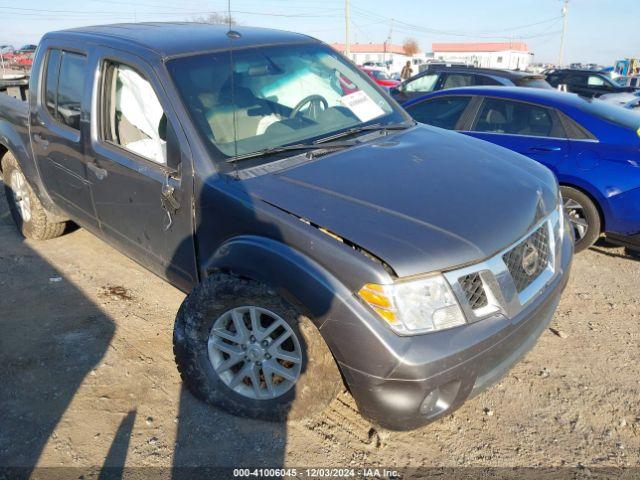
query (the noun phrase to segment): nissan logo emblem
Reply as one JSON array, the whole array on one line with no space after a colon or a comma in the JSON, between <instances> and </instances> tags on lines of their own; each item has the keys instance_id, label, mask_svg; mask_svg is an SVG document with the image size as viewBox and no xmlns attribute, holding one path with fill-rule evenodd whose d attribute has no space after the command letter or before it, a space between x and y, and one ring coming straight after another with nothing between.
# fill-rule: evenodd
<instances>
[{"instance_id":1,"label":"nissan logo emblem","mask_svg":"<svg viewBox=\"0 0 640 480\"><path fill-rule=\"evenodd\" d=\"M528 274L526 275L532 276L536 271L538 266L539 254L538 250L531 241L527 241L524 245L523 249L522 260L522 266L523 270Z\"/></svg>"}]
</instances>

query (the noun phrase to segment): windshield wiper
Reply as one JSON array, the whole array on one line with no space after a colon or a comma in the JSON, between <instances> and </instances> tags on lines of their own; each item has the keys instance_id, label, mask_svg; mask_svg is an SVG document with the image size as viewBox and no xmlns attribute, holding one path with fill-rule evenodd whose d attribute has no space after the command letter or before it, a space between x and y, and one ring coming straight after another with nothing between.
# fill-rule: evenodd
<instances>
[{"instance_id":1,"label":"windshield wiper","mask_svg":"<svg viewBox=\"0 0 640 480\"><path fill-rule=\"evenodd\" d=\"M320 140L318 142L334 140L335 139L367 131L377 131L400 130L404 130L409 128L415 126L416 122L401 122L399 123L389 123L385 124L379 123L351 128L344 131Z\"/></svg>"},{"instance_id":2,"label":"windshield wiper","mask_svg":"<svg viewBox=\"0 0 640 480\"><path fill-rule=\"evenodd\" d=\"M312 151L315 150L328 150L348 148L359 144L360 142L355 141L333 142L327 142L320 143L301 143L263 149L258 151L230 158L225 162L230 163L256 157L274 154L287 151L306 150Z\"/></svg>"}]
</instances>

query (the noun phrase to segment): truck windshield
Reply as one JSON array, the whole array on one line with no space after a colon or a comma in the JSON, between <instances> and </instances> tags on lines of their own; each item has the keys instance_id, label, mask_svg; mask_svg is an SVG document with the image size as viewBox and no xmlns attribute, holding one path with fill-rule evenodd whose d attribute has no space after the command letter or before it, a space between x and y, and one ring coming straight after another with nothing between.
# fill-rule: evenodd
<instances>
[{"instance_id":1,"label":"truck windshield","mask_svg":"<svg viewBox=\"0 0 640 480\"><path fill-rule=\"evenodd\" d=\"M393 107L365 75L330 48L321 44L314 43L237 49L178 58L167 62L167 67L199 133L209 146L224 156L224 160L286 145L313 142L368 123L385 124L407 121L408 117Z\"/></svg>"}]
</instances>

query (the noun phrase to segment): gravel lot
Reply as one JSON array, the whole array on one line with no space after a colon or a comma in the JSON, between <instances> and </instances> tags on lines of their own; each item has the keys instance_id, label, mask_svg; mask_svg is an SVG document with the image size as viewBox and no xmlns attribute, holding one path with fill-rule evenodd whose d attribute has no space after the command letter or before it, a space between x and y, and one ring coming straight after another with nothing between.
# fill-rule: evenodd
<instances>
[{"instance_id":1,"label":"gravel lot","mask_svg":"<svg viewBox=\"0 0 640 480\"><path fill-rule=\"evenodd\" d=\"M203 405L183 390L173 360L171 344L172 324L183 295L85 231L78 230L46 243L23 241L14 228L2 196L0 212L0 466L75 466L82 467L227 465L312 466L515 466L640 466L640 365L639 359L640 323L640 262L625 256L623 250L602 244L576 258L571 280L550 329L544 333L536 347L500 384L464 405L453 415L417 431L403 433L378 431L358 415L349 396L345 393L322 420L277 425L256 421L240 420Z\"/></svg>"}]
</instances>

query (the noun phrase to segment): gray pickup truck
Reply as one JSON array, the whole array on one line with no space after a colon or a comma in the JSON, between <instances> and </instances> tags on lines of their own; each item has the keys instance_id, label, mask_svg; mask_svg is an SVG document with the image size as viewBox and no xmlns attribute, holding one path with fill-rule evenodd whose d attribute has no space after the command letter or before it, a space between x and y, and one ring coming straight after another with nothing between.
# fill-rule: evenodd
<instances>
[{"instance_id":1,"label":"gray pickup truck","mask_svg":"<svg viewBox=\"0 0 640 480\"><path fill-rule=\"evenodd\" d=\"M34 240L62 235L69 220L81 226L188 294L174 322L174 353L183 381L199 399L238 415L275 421L319 414L346 385L364 416L389 429L413 429L448 413L497 380L530 349L550 321L568 277L573 247L555 177L546 168L516 153L452 132L416 124L392 99L346 59L326 45L307 36L272 30L179 23L100 26L46 34L38 49L29 85L10 87L0 98L0 153L3 179L13 218L23 235Z\"/></svg>"}]
</instances>

